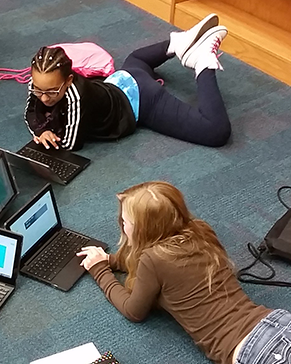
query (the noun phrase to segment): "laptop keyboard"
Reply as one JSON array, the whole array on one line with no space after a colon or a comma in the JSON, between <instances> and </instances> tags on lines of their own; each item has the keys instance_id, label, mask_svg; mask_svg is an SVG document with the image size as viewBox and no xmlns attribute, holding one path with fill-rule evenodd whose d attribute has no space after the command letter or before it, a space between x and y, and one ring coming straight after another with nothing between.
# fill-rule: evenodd
<instances>
[{"instance_id":1,"label":"laptop keyboard","mask_svg":"<svg viewBox=\"0 0 291 364\"><path fill-rule=\"evenodd\" d=\"M87 238L68 231L64 231L63 233L59 234L57 238L53 240L48 247L42 251L42 253L37 256L29 266L27 270L30 273L38 277L51 281L57 274L72 258L80 249L83 246L91 240Z\"/></svg>"},{"instance_id":2,"label":"laptop keyboard","mask_svg":"<svg viewBox=\"0 0 291 364\"><path fill-rule=\"evenodd\" d=\"M79 166L66 161L61 160L50 156L46 154L39 151L37 151L28 147L25 147L18 152L19 154L34 160L42 163L49 166L61 179L66 181L76 170L78 170Z\"/></svg>"},{"instance_id":3,"label":"laptop keyboard","mask_svg":"<svg viewBox=\"0 0 291 364\"><path fill-rule=\"evenodd\" d=\"M8 287L1 285L0 286L0 304L3 300L4 301L5 298L8 293L9 293L10 289Z\"/></svg>"}]
</instances>

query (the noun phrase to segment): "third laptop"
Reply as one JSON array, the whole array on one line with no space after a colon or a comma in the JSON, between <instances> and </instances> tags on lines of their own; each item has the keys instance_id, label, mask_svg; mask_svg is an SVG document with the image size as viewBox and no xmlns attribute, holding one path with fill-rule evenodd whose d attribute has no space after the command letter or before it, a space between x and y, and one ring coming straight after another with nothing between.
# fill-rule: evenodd
<instances>
[{"instance_id":1,"label":"third laptop","mask_svg":"<svg viewBox=\"0 0 291 364\"><path fill-rule=\"evenodd\" d=\"M107 244L84 235L65 228L62 225L51 184L47 184L37 195L15 214L4 223L6 228L23 236L23 246L21 256L20 272L24 274L50 284L64 291L68 291L73 285L85 272L84 268L80 266L81 258L76 256L76 252L80 250L82 246L99 246L106 250Z\"/></svg>"},{"instance_id":2,"label":"third laptop","mask_svg":"<svg viewBox=\"0 0 291 364\"><path fill-rule=\"evenodd\" d=\"M22 242L22 236L13 232L2 229L0 229L0 307L2 306L14 291L17 277L19 269L20 257Z\"/></svg>"},{"instance_id":3,"label":"third laptop","mask_svg":"<svg viewBox=\"0 0 291 364\"><path fill-rule=\"evenodd\" d=\"M48 150L42 144L37 144L33 141L31 141L15 153L5 150L8 160L10 164L19 168L34 172L40 175L44 178L58 183L63 185L67 184L76 176L90 164L90 159L87 158L63 149L56 150L52 145Z\"/></svg>"}]
</instances>

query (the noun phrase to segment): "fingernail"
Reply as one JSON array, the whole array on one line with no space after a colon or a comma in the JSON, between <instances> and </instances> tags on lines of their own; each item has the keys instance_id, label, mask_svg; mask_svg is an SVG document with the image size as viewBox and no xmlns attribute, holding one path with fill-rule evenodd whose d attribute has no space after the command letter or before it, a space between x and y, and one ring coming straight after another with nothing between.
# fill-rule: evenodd
<instances>
[{"instance_id":1,"label":"fingernail","mask_svg":"<svg viewBox=\"0 0 291 364\"><path fill-rule=\"evenodd\" d=\"M46 149L49 149L49 146L46 146Z\"/></svg>"}]
</instances>

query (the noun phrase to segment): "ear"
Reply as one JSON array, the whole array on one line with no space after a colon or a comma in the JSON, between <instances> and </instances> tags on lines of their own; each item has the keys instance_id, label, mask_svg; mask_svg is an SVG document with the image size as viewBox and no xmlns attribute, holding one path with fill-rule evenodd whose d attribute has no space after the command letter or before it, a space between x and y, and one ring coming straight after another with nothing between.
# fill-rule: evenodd
<instances>
[{"instance_id":1,"label":"ear","mask_svg":"<svg viewBox=\"0 0 291 364\"><path fill-rule=\"evenodd\" d=\"M67 82L67 87L70 87L73 81L73 77L74 78L73 74L70 74L67 79L66 84Z\"/></svg>"}]
</instances>

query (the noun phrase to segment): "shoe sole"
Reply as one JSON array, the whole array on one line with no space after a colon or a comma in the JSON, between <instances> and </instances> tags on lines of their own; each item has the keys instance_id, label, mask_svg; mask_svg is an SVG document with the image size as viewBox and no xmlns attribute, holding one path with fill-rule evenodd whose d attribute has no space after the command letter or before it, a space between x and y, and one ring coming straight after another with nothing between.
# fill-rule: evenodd
<instances>
[{"instance_id":1,"label":"shoe sole","mask_svg":"<svg viewBox=\"0 0 291 364\"><path fill-rule=\"evenodd\" d=\"M192 41L187 47L183 53L181 57L181 60L187 52L203 35L204 34L210 29L217 26L219 22L219 19L217 15L215 14L211 14L204 18L204 23L201 24L201 27L195 38Z\"/></svg>"},{"instance_id":2,"label":"shoe sole","mask_svg":"<svg viewBox=\"0 0 291 364\"><path fill-rule=\"evenodd\" d=\"M186 54L187 52L184 53L184 55L181 60L182 65L185 66L186 63L188 59L195 50L210 36L218 32L223 30L226 32L225 37L228 33L228 31L226 27L222 26L216 26L214 30L213 27L209 29L203 34L200 37L193 45L189 54ZM190 49L191 48L188 48L188 52Z\"/></svg>"}]
</instances>

